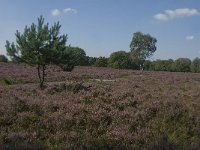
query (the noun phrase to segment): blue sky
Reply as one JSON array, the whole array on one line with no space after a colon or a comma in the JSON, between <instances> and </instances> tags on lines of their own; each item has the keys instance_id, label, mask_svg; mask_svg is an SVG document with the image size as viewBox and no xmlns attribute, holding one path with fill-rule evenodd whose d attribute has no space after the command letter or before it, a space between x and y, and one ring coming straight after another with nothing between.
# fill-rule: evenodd
<instances>
[{"instance_id":1,"label":"blue sky","mask_svg":"<svg viewBox=\"0 0 200 150\"><path fill-rule=\"evenodd\" d=\"M64 34L68 34L68 40L67 44L69 44L83 48L88 56L109 56L112 52L120 50L129 51L129 46L134 32L140 31L144 33L148 33L157 38L157 50L152 58L153 59L167 59L171 58L175 59L181 57L186 57L192 59L196 57L200 57L200 0L56 0L16 0L0 0L0 54L6 54L5 45L5 40L15 41L15 35L16 30L23 31L25 25L30 26L32 22L37 23L37 19L40 15L44 15L45 21L52 24L59 20L62 26L61 33Z\"/></svg>"}]
</instances>

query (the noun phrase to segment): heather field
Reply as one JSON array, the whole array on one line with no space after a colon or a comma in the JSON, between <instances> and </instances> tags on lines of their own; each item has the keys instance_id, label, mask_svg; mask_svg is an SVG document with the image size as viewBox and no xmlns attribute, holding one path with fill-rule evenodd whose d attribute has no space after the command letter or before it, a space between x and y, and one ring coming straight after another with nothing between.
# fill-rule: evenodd
<instances>
[{"instance_id":1,"label":"heather field","mask_svg":"<svg viewBox=\"0 0 200 150\"><path fill-rule=\"evenodd\" d=\"M185 149L198 150L200 146L200 74L196 73L158 72L149 72L145 71L142 73L138 71L128 70L118 70L106 68L84 67L77 67L71 72L65 72L54 66L48 66L46 86L45 90L40 90L37 78L37 73L35 68L22 65L18 65L9 63L0 63L0 149L113 149L117 150L140 149L153 149L180 150Z\"/></svg>"}]
</instances>

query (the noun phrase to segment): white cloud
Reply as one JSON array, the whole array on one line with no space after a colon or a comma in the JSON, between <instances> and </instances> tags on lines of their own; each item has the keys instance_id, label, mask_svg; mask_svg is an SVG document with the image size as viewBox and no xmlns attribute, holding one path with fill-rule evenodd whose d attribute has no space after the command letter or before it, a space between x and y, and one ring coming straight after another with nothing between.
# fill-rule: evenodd
<instances>
[{"instance_id":1,"label":"white cloud","mask_svg":"<svg viewBox=\"0 0 200 150\"><path fill-rule=\"evenodd\" d=\"M164 14L158 13L160 14L157 14L153 17L157 20L162 21L167 21L168 20L168 16Z\"/></svg>"},{"instance_id":2,"label":"white cloud","mask_svg":"<svg viewBox=\"0 0 200 150\"><path fill-rule=\"evenodd\" d=\"M65 13L77 13L78 11L76 9L70 8L66 8L62 11Z\"/></svg>"},{"instance_id":3,"label":"white cloud","mask_svg":"<svg viewBox=\"0 0 200 150\"><path fill-rule=\"evenodd\" d=\"M156 19L158 21L166 21L174 19L174 18L187 17L198 15L200 14L198 10L193 8L192 9L186 8L178 8L180 9L170 10L165 10L164 13L159 13L155 15L154 14L154 19Z\"/></svg>"},{"instance_id":4,"label":"white cloud","mask_svg":"<svg viewBox=\"0 0 200 150\"><path fill-rule=\"evenodd\" d=\"M188 35L190 36L186 36L186 40L190 41L194 39L194 36L192 35Z\"/></svg>"},{"instance_id":5,"label":"white cloud","mask_svg":"<svg viewBox=\"0 0 200 150\"><path fill-rule=\"evenodd\" d=\"M60 15L61 14L60 10L56 9L55 9L51 11L52 16L54 16L55 17Z\"/></svg>"}]
</instances>

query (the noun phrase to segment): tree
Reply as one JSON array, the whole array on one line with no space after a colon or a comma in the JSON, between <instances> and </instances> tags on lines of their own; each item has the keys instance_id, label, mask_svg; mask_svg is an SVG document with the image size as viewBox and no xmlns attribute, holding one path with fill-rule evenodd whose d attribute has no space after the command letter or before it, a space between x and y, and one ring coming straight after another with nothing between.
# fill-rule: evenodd
<instances>
[{"instance_id":1,"label":"tree","mask_svg":"<svg viewBox=\"0 0 200 150\"><path fill-rule=\"evenodd\" d=\"M171 59L168 60L156 60L154 63L154 70L157 71L174 71L173 67L174 69L174 61Z\"/></svg>"},{"instance_id":2,"label":"tree","mask_svg":"<svg viewBox=\"0 0 200 150\"><path fill-rule=\"evenodd\" d=\"M144 34L140 32L135 32L137 33L134 33L130 46L130 50L131 52L132 58L137 65L139 66L140 70L143 70L145 60L153 55L153 54L156 50L156 45L157 39L148 34Z\"/></svg>"},{"instance_id":3,"label":"tree","mask_svg":"<svg viewBox=\"0 0 200 150\"><path fill-rule=\"evenodd\" d=\"M100 57L96 60L95 65L97 67L107 67L108 63L108 58L104 57Z\"/></svg>"},{"instance_id":4,"label":"tree","mask_svg":"<svg viewBox=\"0 0 200 150\"><path fill-rule=\"evenodd\" d=\"M95 65L97 58L96 57L92 57L86 56L87 62L86 66L87 64L87 66L91 66Z\"/></svg>"},{"instance_id":5,"label":"tree","mask_svg":"<svg viewBox=\"0 0 200 150\"><path fill-rule=\"evenodd\" d=\"M8 62L8 58L4 55L0 55L0 62Z\"/></svg>"},{"instance_id":6,"label":"tree","mask_svg":"<svg viewBox=\"0 0 200 150\"><path fill-rule=\"evenodd\" d=\"M200 58L196 57L198 58L195 58L192 62L191 67L191 71L196 73L200 72Z\"/></svg>"},{"instance_id":7,"label":"tree","mask_svg":"<svg viewBox=\"0 0 200 150\"><path fill-rule=\"evenodd\" d=\"M108 61L108 66L112 68L119 69L129 69L133 66L132 65L130 54L124 51L116 51L118 52L113 52L110 56L109 60Z\"/></svg>"},{"instance_id":8,"label":"tree","mask_svg":"<svg viewBox=\"0 0 200 150\"><path fill-rule=\"evenodd\" d=\"M152 62L150 60L146 60L144 63L144 70L151 70L152 68Z\"/></svg>"},{"instance_id":9,"label":"tree","mask_svg":"<svg viewBox=\"0 0 200 150\"><path fill-rule=\"evenodd\" d=\"M74 67L75 66L83 66L87 65L87 59L86 54L84 50L78 47L75 47L67 46L63 53L62 57L60 61L60 66L63 70L67 71L71 71Z\"/></svg>"},{"instance_id":10,"label":"tree","mask_svg":"<svg viewBox=\"0 0 200 150\"><path fill-rule=\"evenodd\" d=\"M84 50L78 47L72 47L70 46L66 48L66 52L70 55L69 56L73 62L74 64L74 66L85 66L87 62L86 54Z\"/></svg>"},{"instance_id":11,"label":"tree","mask_svg":"<svg viewBox=\"0 0 200 150\"><path fill-rule=\"evenodd\" d=\"M177 58L179 59L175 60L174 66L175 64L175 71L182 72L190 72L191 70L190 65L191 67L191 60L187 58Z\"/></svg>"},{"instance_id":12,"label":"tree","mask_svg":"<svg viewBox=\"0 0 200 150\"><path fill-rule=\"evenodd\" d=\"M16 59L28 64L32 66L37 66L37 71L40 84L40 87L43 88L46 74L45 72L47 64L59 64L59 62L66 47L65 45L67 40L67 35L60 35L60 30L61 26L58 21L56 24L55 22L53 26L49 27L49 24L44 24L44 19L42 16L38 18L38 23L37 25L33 23L30 27L26 26L23 33L22 34L17 30L16 35L15 33L16 38L16 42L17 44L15 46L14 42L10 43L9 41L6 41L6 45L7 53L11 58L12 59Z\"/></svg>"}]
</instances>

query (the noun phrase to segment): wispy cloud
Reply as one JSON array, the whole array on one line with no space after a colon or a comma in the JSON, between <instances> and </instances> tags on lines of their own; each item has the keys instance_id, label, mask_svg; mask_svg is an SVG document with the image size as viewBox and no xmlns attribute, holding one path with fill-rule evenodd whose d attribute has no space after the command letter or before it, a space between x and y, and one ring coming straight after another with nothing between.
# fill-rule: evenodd
<instances>
[{"instance_id":1,"label":"wispy cloud","mask_svg":"<svg viewBox=\"0 0 200 150\"><path fill-rule=\"evenodd\" d=\"M195 16L200 14L198 10L193 8L192 9L188 8L178 8L180 9L170 10L165 10L164 13L159 13L155 15L154 14L154 19L156 19L158 21L166 21L171 20L175 18L181 18L186 17Z\"/></svg>"},{"instance_id":2,"label":"wispy cloud","mask_svg":"<svg viewBox=\"0 0 200 150\"><path fill-rule=\"evenodd\" d=\"M74 13L74 14L79 12L75 9L71 8L64 8L66 9L62 9L64 10L62 11L58 9L54 9L51 11L51 15L54 17L60 16L62 13L68 14L66 13Z\"/></svg>"},{"instance_id":3,"label":"wispy cloud","mask_svg":"<svg viewBox=\"0 0 200 150\"><path fill-rule=\"evenodd\" d=\"M56 9L54 9L51 11L51 15L55 17L60 15L61 14L60 10Z\"/></svg>"},{"instance_id":4,"label":"wispy cloud","mask_svg":"<svg viewBox=\"0 0 200 150\"><path fill-rule=\"evenodd\" d=\"M192 35L188 35L190 36L186 36L185 39L189 41L193 40L194 38L194 36Z\"/></svg>"},{"instance_id":5,"label":"wispy cloud","mask_svg":"<svg viewBox=\"0 0 200 150\"><path fill-rule=\"evenodd\" d=\"M67 8L63 9L63 12L66 13L75 13L79 12L75 9L71 8Z\"/></svg>"}]
</instances>

